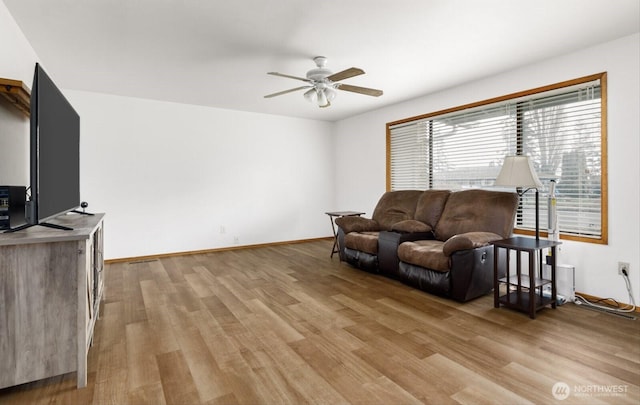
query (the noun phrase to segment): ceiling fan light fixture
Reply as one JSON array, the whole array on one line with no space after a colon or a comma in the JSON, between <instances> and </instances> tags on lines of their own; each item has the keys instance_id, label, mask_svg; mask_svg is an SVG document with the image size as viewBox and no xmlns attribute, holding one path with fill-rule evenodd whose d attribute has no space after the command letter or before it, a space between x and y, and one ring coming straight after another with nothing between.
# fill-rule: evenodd
<instances>
[{"instance_id":1,"label":"ceiling fan light fixture","mask_svg":"<svg viewBox=\"0 0 640 405\"><path fill-rule=\"evenodd\" d=\"M317 98L318 106L321 107L328 107L330 104L325 93L326 92L322 90L318 90L320 91L317 91Z\"/></svg>"},{"instance_id":2,"label":"ceiling fan light fixture","mask_svg":"<svg viewBox=\"0 0 640 405\"><path fill-rule=\"evenodd\" d=\"M317 102L318 97L317 92L315 88L311 88L311 89L305 92L304 94L304 98L308 101L312 103Z\"/></svg>"},{"instance_id":3,"label":"ceiling fan light fixture","mask_svg":"<svg viewBox=\"0 0 640 405\"><path fill-rule=\"evenodd\" d=\"M334 88L330 87L326 87L324 90L324 92L328 101L330 102L334 100L336 98L337 94L336 90Z\"/></svg>"}]
</instances>

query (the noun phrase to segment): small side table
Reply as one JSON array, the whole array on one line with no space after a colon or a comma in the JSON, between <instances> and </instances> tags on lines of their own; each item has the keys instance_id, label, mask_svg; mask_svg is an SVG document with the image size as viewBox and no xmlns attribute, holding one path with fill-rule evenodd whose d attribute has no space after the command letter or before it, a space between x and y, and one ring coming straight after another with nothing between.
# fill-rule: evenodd
<instances>
[{"instance_id":1,"label":"small side table","mask_svg":"<svg viewBox=\"0 0 640 405\"><path fill-rule=\"evenodd\" d=\"M331 259L334 253L339 253L338 244L338 238L337 231L335 227L335 218L347 216L360 216L365 214L364 212L350 211L335 211L331 212L324 212L329 216L331 223L334 239L331 255Z\"/></svg>"},{"instance_id":2,"label":"small side table","mask_svg":"<svg viewBox=\"0 0 640 405\"><path fill-rule=\"evenodd\" d=\"M500 305L530 314L530 318L535 319L535 313L550 303L552 308L556 309L556 248L562 242L521 237L514 237L494 242L494 307L498 309ZM550 249L550 279L542 279L543 249ZM499 257L500 249L506 250L505 260L506 264L506 277L498 279ZM527 252L528 260L528 274L522 274L522 252ZM510 271L510 254L512 250L516 253L516 267L514 275ZM543 293L543 286L551 284L551 295L546 297ZM506 285L506 291L505 295L500 295L500 285ZM539 255L536 267L535 254Z\"/></svg>"}]
</instances>

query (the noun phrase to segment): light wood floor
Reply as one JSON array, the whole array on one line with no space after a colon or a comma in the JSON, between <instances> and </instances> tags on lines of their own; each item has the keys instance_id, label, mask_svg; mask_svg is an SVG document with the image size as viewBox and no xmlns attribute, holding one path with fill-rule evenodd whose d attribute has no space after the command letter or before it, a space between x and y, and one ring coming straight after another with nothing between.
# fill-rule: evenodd
<instances>
[{"instance_id":1,"label":"light wood floor","mask_svg":"<svg viewBox=\"0 0 640 405\"><path fill-rule=\"evenodd\" d=\"M540 312L536 320L507 309L494 309L491 296L462 304L426 294L391 280L360 271L329 257L331 242L322 241L108 265L106 269L106 295L89 358L89 380L87 388L76 390L74 373L0 391L0 404L333 404L438 404L595 403L638 404L640 393L640 323L569 304ZM569 385L569 397L561 402L553 398L552 387L560 381Z\"/></svg>"}]
</instances>

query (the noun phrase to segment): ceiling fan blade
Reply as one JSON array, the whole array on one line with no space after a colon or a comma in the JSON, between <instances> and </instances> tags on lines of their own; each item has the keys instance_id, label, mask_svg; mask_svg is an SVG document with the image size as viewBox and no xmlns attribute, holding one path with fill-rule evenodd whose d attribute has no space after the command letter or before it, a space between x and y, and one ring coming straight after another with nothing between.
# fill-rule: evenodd
<instances>
[{"instance_id":1,"label":"ceiling fan blade","mask_svg":"<svg viewBox=\"0 0 640 405\"><path fill-rule=\"evenodd\" d=\"M345 84L339 84L337 88L340 90L343 90L361 94L377 97L382 95L384 91L380 90L374 89L356 86Z\"/></svg>"},{"instance_id":2,"label":"ceiling fan blade","mask_svg":"<svg viewBox=\"0 0 640 405\"><path fill-rule=\"evenodd\" d=\"M296 91L312 87L313 86L302 86L300 87L299 87L283 91L267 95L264 96L264 98L270 98L285 94Z\"/></svg>"},{"instance_id":3,"label":"ceiling fan blade","mask_svg":"<svg viewBox=\"0 0 640 405\"><path fill-rule=\"evenodd\" d=\"M285 74L280 73L276 72L269 72L266 74L282 77L289 78L297 80L299 80L307 82L312 82L308 79L299 77Z\"/></svg>"},{"instance_id":4,"label":"ceiling fan blade","mask_svg":"<svg viewBox=\"0 0 640 405\"><path fill-rule=\"evenodd\" d=\"M364 74L365 72L361 69L353 67L347 69L340 72L334 73L326 78L334 82L346 79L352 77Z\"/></svg>"}]
</instances>

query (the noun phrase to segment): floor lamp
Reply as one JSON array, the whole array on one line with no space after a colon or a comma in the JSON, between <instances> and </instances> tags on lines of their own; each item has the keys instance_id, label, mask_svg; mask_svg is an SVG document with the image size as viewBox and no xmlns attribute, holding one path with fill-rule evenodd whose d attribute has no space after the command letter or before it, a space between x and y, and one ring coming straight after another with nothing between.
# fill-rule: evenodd
<instances>
[{"instance_id":1,"label":"floor lamp","mask_svg":"<svg viewBox=\"0 0 640 405\"><path fill-rule=\"evenodd\" d=\"M528 156L518 156L506 156L501 170L495 182L495 186L518 187L524 190L518 193L520 197L531 189L536 189L535 202L535 219L536 227L535 234L536 240L539 240L539 188L543 187L536 173Z\"/></svg>"}]
</instances>

